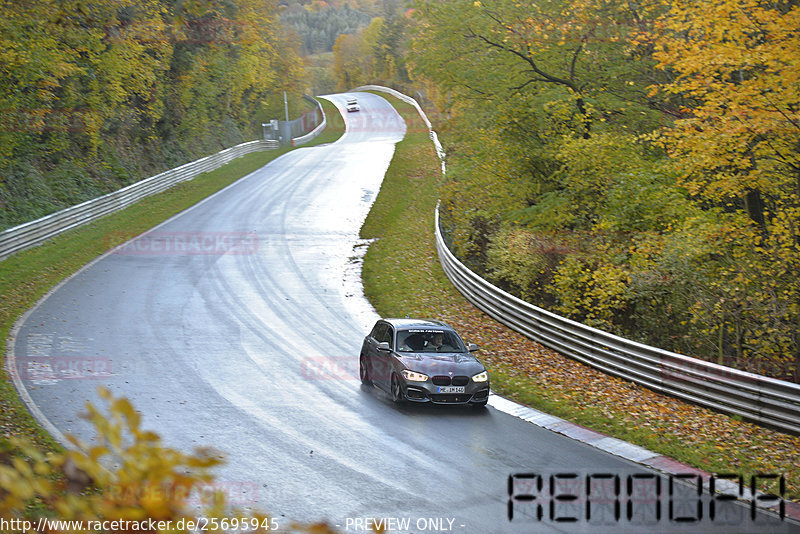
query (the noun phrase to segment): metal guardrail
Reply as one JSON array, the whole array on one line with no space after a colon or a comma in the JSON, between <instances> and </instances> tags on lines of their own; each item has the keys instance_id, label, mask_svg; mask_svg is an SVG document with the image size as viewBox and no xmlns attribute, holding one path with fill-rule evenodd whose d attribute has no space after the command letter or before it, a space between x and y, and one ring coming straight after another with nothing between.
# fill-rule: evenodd
<instances>
[{"instance_id":1,"label":"metal guardrail","mask_svg":"<svg viewBox=\"0 0 800 534\"><path fill-rule=\"evenodd\" d=\"M437 207L436 218L436 245L442 267L451 281L467 299L483 311L504 324L549 348L610 374L626 379L655 391L687 400L725 413L738 415L746 419L794 433L800 433L800 385L754 374L645 345L575 322L532 305L487 282L460 262L448 248L442 234Z\"/></svg>"},{"instance_id":2,"label":"metal guardrail","mask_svg":"<svg viewBox=\"0 0 800 534\"><path fill-rule=\"evenodd\" d=\"M0 232L0 261L20 251L37 245L62 233L124 208L146 197L166 190L178 183L194 178L200 174L214 170L237 158L253 152L278 148L278 142L269 140L256 140L231 147L214 154L161 173L102 196L62 210L33 221Z\"/></svg>"},{"instance_id":3,"label":"metal guardrail","mask_svg":"<svg viewBox=\"0 0 800 534\"><path fill-rule=\"evenodd\" d=\"M429 130L429 134L441 163L443 175L446 171L445 160L445 153L436 133L433 129L429 119L416 100L393 89L384 86L374 85L365 85L354 88L353 91L377 91L389 94L415 107Z\"/></svg>"},{"instance_id":4,"label":"metal guardrail","mask_svg":"<svg viewBox=\"0 0 800 534\"><path fill-rule=\"evenodd\" d=\"M449 279L470 302L495 319L545 346L609 374L637 383L652 390L786 431L800 434L800 385L754 374L645 345L579 323L532 305L494 286L469 269L453 255L442 236L438 207L435 216L435 237L440 262ZM429 129L444 170L444 153L428 120L416 100L392 89L380 86L362 86L355 90L374 90L388 93L416 107Z\"/></svg>"}]
</instances>

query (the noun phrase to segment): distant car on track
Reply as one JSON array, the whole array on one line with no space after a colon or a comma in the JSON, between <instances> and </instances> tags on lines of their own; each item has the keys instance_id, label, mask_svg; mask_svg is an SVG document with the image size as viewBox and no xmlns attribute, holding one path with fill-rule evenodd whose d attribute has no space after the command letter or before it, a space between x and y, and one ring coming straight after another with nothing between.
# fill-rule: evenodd
<instances>
[{"instance_id":1,"label":"distant car on track","mask_svg":"<svg viewBox=\"0 0 800 534\"><path fill-rule=\"evenodd\" d=\"M363 341L359 362L361 383L376 386L390 394L394 402L429 402L437 404L460 404L478 406L485 406L488 400L490 384L486 367L472 354L479 349L474 343L466 345L452 327L440 321L413 319L380 319Z\"/></svg>"},{"instance_id":2,"label":"distant car on track","mask_svg":"<svg viewBox=\"0 0 800 534\"><path fill-rule=\"evenodd\" d=\"M353 112L360 111L360 107L356 99L355 98L351 98L346 101L346 108L348 112Z\"/></svg>"}]
</instances>

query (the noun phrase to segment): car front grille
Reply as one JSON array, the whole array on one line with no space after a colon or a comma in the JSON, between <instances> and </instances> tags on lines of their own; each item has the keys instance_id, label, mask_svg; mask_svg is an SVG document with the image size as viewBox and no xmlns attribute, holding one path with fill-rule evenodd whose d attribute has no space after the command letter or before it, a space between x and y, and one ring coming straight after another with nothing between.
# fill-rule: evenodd
<instances>
[{"instance_id":1,"label":"car front grille","mask_svg":"<svg viewBox=\"0 0 800 534\"><path fill-rule=\"evenodd\" d=\"M451 377L443 375L437 375L432 377L432 381L434 385L439 386L465 386L470 382L470 377L464 376L457 376Z\"/></svg>"}]
</instances>

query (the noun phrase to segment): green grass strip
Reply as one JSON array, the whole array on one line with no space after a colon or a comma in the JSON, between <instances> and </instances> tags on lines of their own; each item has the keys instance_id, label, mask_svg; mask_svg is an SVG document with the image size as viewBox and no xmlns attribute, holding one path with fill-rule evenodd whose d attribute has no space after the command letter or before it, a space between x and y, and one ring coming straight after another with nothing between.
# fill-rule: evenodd
<instances>
[{"instance_id":1,"label":"green grass strip","mask_svg":"<svg viewBox=\"0 0 800 534\"><path fill-rule=\"evenodd\" d=\"M445 299L462 298L460 294L450 283L440 266L435 252L434 225L434 210L438 200L438 188L442 173L436 172L438 161L426 127L422 122L415 108L402 102L392 102L407 124L407 135L398 144L376 200L361 230L361 238L377 240L370 246L365 256L362 274L365 294L379 313L385 317L402 317L406 315L421 317L434 317L440 312L438 304Z\"/></svg>"}]
</instances>

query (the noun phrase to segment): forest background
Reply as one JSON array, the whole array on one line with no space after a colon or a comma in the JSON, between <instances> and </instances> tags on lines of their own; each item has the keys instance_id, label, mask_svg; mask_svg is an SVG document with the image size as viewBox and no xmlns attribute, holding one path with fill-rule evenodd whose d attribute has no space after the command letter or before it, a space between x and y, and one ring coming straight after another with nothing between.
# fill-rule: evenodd
<instances>
[{"instance_id":1,"label":"forest background","mask_svg":"<svg viewBox=\"0 0 800 534\"><path fill-rule=\"evenodd\" d=\"M7 1L0 3L0 229L8 228L114 190L144 178L261 135L261 122L283 117L283 90L292 96L291 110L299 111L305 71L295 41L280 25L278 3L261 0L237 0L228 2L161 0L33 0L26 2Z\"/></svg>"},{"instance_id":2,"label":"forest background","mask_svg":"<svg viewBox=\"0 0 800 534\"><path fill-rule=\"evenodd\" d=\"M681 1L557 0L542 2L451 0L415 0L391 17L375 18L366 29L339 38L333 47L337 89L378 81L423 99L445 146L448 172L441 195L443 225L452 248L470 267L509 292L546 309L644 343L771 376L797 381L800 358L800 83L800 7L797 1L722 0Z\"/></svg>"}]
</instances>

